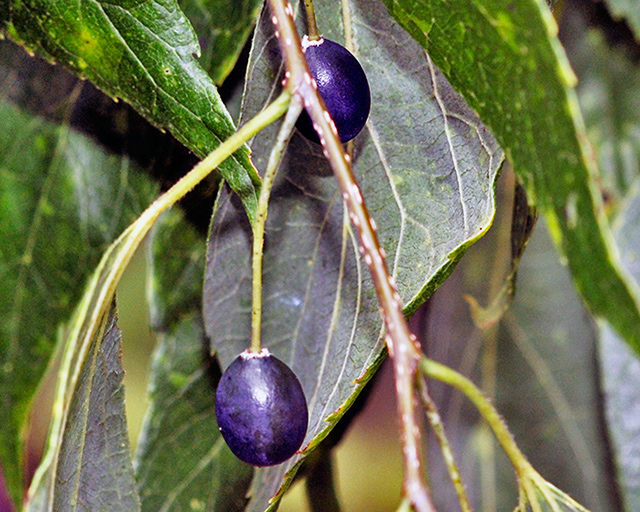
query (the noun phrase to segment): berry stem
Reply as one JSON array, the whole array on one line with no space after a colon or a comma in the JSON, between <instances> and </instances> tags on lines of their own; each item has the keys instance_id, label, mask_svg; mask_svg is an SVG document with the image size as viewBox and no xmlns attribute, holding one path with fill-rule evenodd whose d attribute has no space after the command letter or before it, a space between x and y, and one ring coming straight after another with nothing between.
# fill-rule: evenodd
<instances>
[{"instance_id":1,"label":"berry stem","mask_svg":"<svg viewBox=\"0 0 640 512\"><path fill-rule=\"evenodd\" d=\"M244 125L150 205L107 249L90 279L76 313L64 345L53 407L51 424L44 456L34 476L27 495L27 500L31 499L44 483L47 474L57 464L65 422L69 411L69 390L74 389L78 381L82 364L91 345L99 339L100 331L113 300L117 286L135 251L161 214L172 206L257 133L283 115L289 106L291 94L286 90L274 102Z\"/></svg>"},{"instance_id":2,"label":"berry stem","mask_svg":"<svg viewBox=\"0 0 640 512\"><path fill-rule=\"evenodd\" d=\"M313 4L313 0L305 0L304 2L306 15L307 19L307 34L309 40L316 41L320 39L321 37L318 30L316 21L314 5Z\"/></svg>"},{"instance_id":3,"label":"berry stem","mask_svg":"<svg viewBox=\"0 0 640 512\"><path fill-rule=\"evenodd\" d=\"M253 231L252 277L252 324L251 351L260 353L261 347L262 290L263 256L265 227L268 213L268 204L275 176L287 144L297 119L302 111L302 100L297 96L293 96L290 103L289 108L280 128L275 144L271 152L262 182L258 202L255 220L252 227Z\"/></svg>"},{"instance_id":4,"label":"berry stem","mask_svg":"<svg viewBox=\"0 0 640 512\"><path fill-rule=\"evenodd\" d=\"M326 157L329 161L339 185L352 224L359 238L361 254L370 271L386 329L386 341L389 353L393 360L404 458L404 491L417 512L431 512L435 510L429 492L424 481L419 423L417 419L415 389L415 378L422 354L418 341L410 332L403 311L402 301L396 288L394 280L387 267L384 254L377 237L375 225L367 210L363 197L350 164L351 159L346 153L338 137L336 128L309 72L293 18L293 10L288 0L269 0L277 35L282 47L288 73L287 86L293 94L301 95L304 105L314 124Z\"/></svg>"}]
</instances>

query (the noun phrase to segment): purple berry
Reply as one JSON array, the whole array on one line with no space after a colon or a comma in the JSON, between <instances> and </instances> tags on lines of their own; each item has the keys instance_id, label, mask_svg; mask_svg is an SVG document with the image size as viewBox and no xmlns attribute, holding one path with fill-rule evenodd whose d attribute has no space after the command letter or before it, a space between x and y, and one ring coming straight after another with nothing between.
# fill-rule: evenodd
<instances>
[{"instance_id":1,"label":"purple berry","mask_svg":"<svg viewBox=\"0 0 640 512\"><path fill-rule=\"evenodd\" d=\"M344 47L330 40L309 41L305 38L303 45L306 59L311 73L317 83L318 89L335 124L341 141L346 142L354 138L363 128L369 115L371 102L369 85L365 73L357 59ZM305 137L314 142L319 142L319 137L307 112L303 111L297 122L297 128Z\"/></svg>"},{"instance_id":2,"label":"purple berry","mask_svg":"<svg viewBox=\"0 0 640 512\"><path fill-rule=\"evenodd\" d=\"M264 349L258 353L246 350L236 358L223 374L217 388L216 397L216 412L218 424L223 437L234 454L243 461L256 466L268 466L278 464L290 458L300 448L306 433L308 421L307 405L302 388L296 376L287 365Z\"/></svg>"}]
</instances>

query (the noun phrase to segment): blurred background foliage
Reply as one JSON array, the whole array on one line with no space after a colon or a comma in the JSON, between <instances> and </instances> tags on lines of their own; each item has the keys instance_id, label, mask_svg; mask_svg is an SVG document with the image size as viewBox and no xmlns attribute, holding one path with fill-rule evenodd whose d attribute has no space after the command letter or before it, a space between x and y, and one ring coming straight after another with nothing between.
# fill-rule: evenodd
<instances>
[{"instance_id":1,"label":"blurred background foliage","mask_svg":"<svg viewBox=\"0 0 640 512\"><path fill-rule=\"evenodd\" d=\"M493 398L526 455L542 475L594 511L638 510L640 500L617 476L615 449L605 425L599 353L602 334L575 294L567 270L559 260L541 221L522 261L518 277L518 291L511 309L497 326L482 330L475 327L465 295L471 295L484 305L495 295L508 271L513 176L507 164L499 185L498 215L488 235L470 249L452 275L411 321L428 355L471 376ZM640 85L640 46L618 8L607 9L604 3L587 0L559 0L554 10L560 24L560 35L579 80L578 93L592 143L603 174L602 190L614 215L619 184L608 183L613 175L630 184L637 180L639 156ZM391 371L385 362L367 394L367 400L334 453L338 491L346 511L388 512L397 509L401 499L402 465ZM114 153L127 153L165 189L197 160L170 137L155 130L126 105L113 103L89 84L83 84L74 124ZM444 386L432 386L473 502L484 512L510 510L517 501L512 471L475 412L459 395ZM133 450L147 405L147 385L151 355L155 345L145 294L147 257L144 247L129 267L118 292L126 378L126 405ZM29 440L29 472L33 471L42 452L52 386L44 385L34 408ZM242 66L248 56L245 48L234 71L232 62L221 62L215 73L224 99L236 118L242 86ZM455 499L433 439L428 439L429 475L440 510L453 510ZM204 240L213 200L211 182L200 188L181 205ZM3 40L0 45L5 52L21 53L19 69L24 77L51 70L49 65ZM302 482L296 482L279 509L288 512L309 510ZM21 98L43 112L56 101L54 88ZM139 134L134 144L124 137L122 126ZM62 81L76 81L58 67L53 75ZM205 50L204 60L215 64L216 56ZM5 498L0 510L10 510ZM242 8L255 11L255 3ZM204 35L203 48L209 49Z\"/></svg>"}]
</instances>

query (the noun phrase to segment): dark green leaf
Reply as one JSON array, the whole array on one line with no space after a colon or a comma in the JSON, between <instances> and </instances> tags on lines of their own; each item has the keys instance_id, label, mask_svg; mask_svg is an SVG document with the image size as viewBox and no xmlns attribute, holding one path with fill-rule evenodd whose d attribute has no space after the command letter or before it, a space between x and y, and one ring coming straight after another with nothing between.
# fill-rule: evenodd
<instances>
[{"instance_id":1,"label":"dark green leaf","mask_svg":"<svg viewBox=\"0 0 640 512\"><path fill-rule=\"evenodd\" d=\"M575 81L555 34L557 27L547 7L535 0L460 0L452 2L425 0L386 0L386 4L392 14L427 51L446 76L492 130L509 156L532 201L545 215L553 238L570 266L577 287L595 315L606 318L640 354L640 317L637 288L622 268L605 218L595 180L596 169L589 156L585 135L572 86Z\"/></svg>"},{"instance_id":2,"label":"dark green leaf","mask_svg":"<svg viewBox=\"0 0 640 512\"><path fill-rule=\"evenodd\" d=\"M455 94L425 54L389 16L381 5L349 3L358 57L368 75L372 92L372 113L366 129L355 141L354 167L407 308L408 315L428 297L449 272L465 247L483 234L494 216L493 185L503 155L490 135L460 97ZM290 144L272 198L267 229L264 271L263 345L292 367L302 382L310 408L310 426L304 446L314 447L341 417L384 357L378 306L366 265L360 260L355 236L350 228L336 184L318 146L295 134ZM251 280L250 266L251 234L232 200L226 198L215 217L210 234L205 291L205 326L224 367L249 344L250 334ZM253 44L243 116L248 118L278 92L280 61L269 15L265 16ZM283 466L257 471L250 510L264 510L283 483L282 476L300 460L299 455ZM324 35L336 41L343 41L341 15L332 2L314 2ZM276 128L260 133L252 143L252 155L258 167L265 167ZM283 480L286 488L293 472Z\"/></svg>"},{"instance_id":3,"label":"dark green leaf","mask_svg":"<svg viewBox=\"0 0 640 512\"><path fill-rule=\"evenodd\" d=\"M47 511L70 511L84 510L118 512L134 512L141 509L133 472L125 415L123 377L121 354L121 338L114 306L103 321L102 331L79 360L78 375L76 386L68 391L69 405L68 419L59 438L60 447L55 473L51 472L41 481L44 485L38 487L36 495L27 507L28 512Z\"/></svg>"},{"instance_id":4,"label":"dark green leaf","mask_svg":"<svg viewBox=\"0 0 640 512\"><path fill-rule=\"evenodd\" d=\"M204 270L204 260L205 240L187 222L180 212L170 210L162 216L158 226L154 228L150 236L151 240L149 244L151 270L149 288L149 302L152 327L158 331L170 331L183 315L201 310L202 296L202 277Z\"/></svg>"},{"instance_id":5,"label":"dark green leaf","mask_svg":"<svg viewBox=\"0 0 640 512\"><path fill-rule=\"evenodd\" d=\"M22 50L6 42L1 45L0 74L2 78L0 105L0 130L11 137L0 137L0 311L0 397L0 457L11 494L16 502L23 497L23 456L22 435L30 404L54 348L57 327L68 320L79 298L86 279L106 247L155 195L156 189L126 157L109 155L93 142L64 126L57 126L8 101L4 94L22 86L35 96L35 89L61 83L59 74L47 75L48 80L34 81L27 86L17 79L18 71L25 72L29 65L20 58L14 59ZM60 98L63 108L68 97Z\"/></svg>"},{"instance_id":6,"label":"dark green leaf","mask_svg":"<svg viewBox=\"0 0 640 512\"><path fill-rule=\"evenodd\" d=\"M562 28L563 41L567 47L570 60L579 77L578 96L585 118L589 135L600 164L602 184L609 202L615 238L619 246L623 264L636 281L640 280L638 261L640 202L638 187L640 152L640 67L618 48L610 48L601 33L589 28L578 9L568 9ZM640 364L623 342L609 326L603 323L600 326L599 357L607 427L609 432L620 494L626 511L630 512L640 508L639 469L640 465L637 422L640 384Z\"/></svg>"},{"instance_id":7,"label":"dark green leaf","mask_svg":"<svg viewBox=\"0 0 640 512\"><path fill-rule=\"evenodd\" d=\"M175 0L160 0L152 2L126 0L69 2L65 0L27 0L13 3L10 8L0 9L5 33L32 51L53 59L92 81L108 94L131 103L141 114L158 127L167 130L202 158L234 132L234 126L211 79L196 61L200 48L194 31ZM219 169L243 200L249 216L255 208L255 172L248 158L248 153L244 147L222 165Z\"/></svg>"},{"instance_id":8,"label":"dark green leaf","mask_svg":"<svg viewBox=\"0 0 640 512\"><path fill-rule=\"evenodd\" d=\"M150 302L154 324L160 329L159 344L154 356L150 395L151 403L141 435L136 460L136 469L143 510L150 512L192 510L231 512L242 510L246 502L245 497L253 471L233 456L221 437L215 418L215 388L220 372L217 364L210 359L201 321L201 294L204 263L205 240L194 232L179 211L173 210L163 216L151 233L151 285Z\"/></svg>"},{"instance_id":9,"label":"dark green leaf","mask_svg":"<svg viewBox=\"0 0 640 512\"><path fill-rule=\"evenodd\" d=\"M221 84L232 70L253 28L263 4L262 0L179 0L182 9L189 18L198 35L201 48L200 64L206 69L217 84Z\"/></svg>"}]
</instances>

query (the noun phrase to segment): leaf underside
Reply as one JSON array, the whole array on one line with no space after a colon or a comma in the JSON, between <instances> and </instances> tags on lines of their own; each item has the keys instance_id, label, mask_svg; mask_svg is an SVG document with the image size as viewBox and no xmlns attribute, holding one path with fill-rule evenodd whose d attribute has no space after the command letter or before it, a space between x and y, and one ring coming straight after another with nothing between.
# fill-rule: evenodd
<instances>
[{"instance_id":1,"label":"leaf underside","mask_svg":"<svg viewBox=\"0 0 640 512\"><path fill-rule=\"evenodd\" d=\"M365 131L355 139L354 168L401 293L410 315L448 275L462 252L489 227L494 213L494 184L502 159L502 151L463 100L454 92L418 45L391 19L382 6L350 4L356 54L368 76L372 94L372 112ZM310 411L310 426L303 446L309 449L317 445L346 410L384 357L378 306L366 265L359 258L357 242L344 212L341 197L320 149L295 132L284 157L269 209L264 263L262 343L292 368L303 384ZM205 328L224 368L249 344L251 300L251 230L231 196L223 196L210 231L204 294ZM249 118L278 94L282 66L269 15L265 11L254 40L245 91L243 118ZM290 483L301 455L278 467L257 470L248 511L277 507L278 500L268 501ZM341 43L343 22L333 3L314 2L324 36ZM252 140L252 158L258 168L264 169L278 127L269 127Z\"/></svg>"},{"instance_id":2,"label":"leaf underside","mask_svg":"<svg viewBox=\"0 0 640 512\"><path fill-rule=\"evenodd\" d=\"M30 512L65 510L71 511L88 510L122 512L134 512L140 510L140 503L133 473L125 414L121 341L114 304L102 320L96 335L81 357L73 358L77 364L77 378L66 390L67 420L56 441L57 449L55 460L46 467L46 471L32 490L31 498L25 507L25 511Z\"/></svg>"},{"instance_id":3,"label":"leaf underside","mask_svg":"<svg viewBox=\"0 0 640 512\"><path fill-rule=\"evenodd\" d=\"M94 343L88 354L70 405L69 417L61 443L59 459L55 479L57 484L53 504L53 510L102 510L132 512L140 508L139 499L133 474L125 415L121 339L114 307L106 319L104 338L99 342Z\"/></svg>"},{"instance_id":4,"label":"leaf underside","mask_svg":"<svg viewBox=\"0 0 640 512\"><path fill-rule=\"evenodd\" d=\"M598 334L573 287L568 270L559 260L542 218L519 265L518 288L513 304L494 330L480 331L474 326L468 306L459 300L462 292L471 292L483 297L487 292L487 277L498 263L496 238L484 241L471 249L456 269L456 278L447 281L430 303L424 337L428 342L426 349L429 356L470 376L491 398L526 457L541 475L592 511L613 512L618 510L607 446L603 441L604 427L600 419L601 398L596 383L600 369L594 359ZM430 388L441 413L446 430L460 466L463 480L471 498L473 509L513 510L518 502L517 487L514 469L486 425L478 419L477 410L456 390L431 380ZM430 477L438 510L448 510L456 500L449 477L434 439L429 435L426 444L429 454ZM501 236L492 230L488 237Z\"/></svg>"},{"instance_id":5,"label":"leaf underside","mask_svg":"<svg viewBox=\"0 0 640 512\"><path fill-rule=\"evenodd\" d=\"M604 322L600 324L599 356L607 426L611 438L612 450L622 497L626 510L630 512L637 509L640 504L639 466L640 452L638 420L640 397L640 362L623 343L619 335ZM625 197L624 210L616 216L614 233L619 244L623 262L630 273L640 282L640 268L638 264L640 241L640 183L637 179Z\"/></svg>"}]
</instances>

